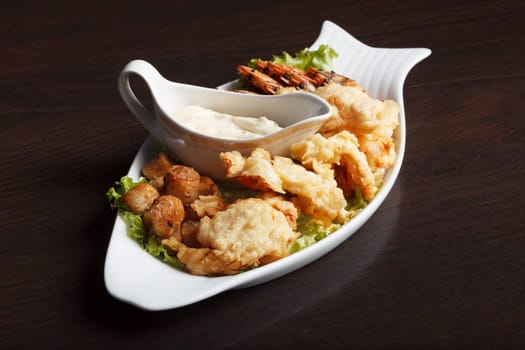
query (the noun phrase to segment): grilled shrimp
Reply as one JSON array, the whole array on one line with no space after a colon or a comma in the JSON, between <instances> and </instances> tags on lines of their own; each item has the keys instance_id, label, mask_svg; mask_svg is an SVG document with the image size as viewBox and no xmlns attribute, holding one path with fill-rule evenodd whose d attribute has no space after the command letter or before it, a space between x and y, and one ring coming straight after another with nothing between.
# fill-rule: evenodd
<instances>
[{"instance_id":1,"label":"grilled shrimp","mask_svg":"<svg viewBox=\"0 0 525 350\"><path fill-rule=\"evenodd\" d=\"M258 89L267 94L275 94L279 89L283 87L279 82L267 75L257 70L240 64L237 68L238 73L245 79Z\"/></svg>"},{"instance_id":2,"label":"grilled shrimp","mask_svg":"<svg viewBox=\"0 0 525 350\"><path fill-rule=\"evenodd\" d=\"M257 60L255 64L258 70L278 81L285 86L293 87L302 90L313 92L316 88L315 81L308 76L303 70L290 65L273 63L272 61Z\"/></svg>"},{"instance_id":3,"label":"grilled shrimp","mask_svg":"<svg viewBox=\"0 0 525 350\"><path fill-rule=\"evenodd\" d=\"M306 68L306 75L313 80L316 87L327 85L331 83L336 83L340 85L347 86L351 86L359 88L361 91L366 92L366 90L362 87L354 80L342 75L338 74L333 71L329 72L321 70L311 66Z\"/></svg>"},{"instance_id":4,"label":"grilled shrimp","mask_svg":"<svg viewBox=\"0 0 525 350\"><path fill-rule=\"evenodd\" d=\"M336 73L320 70L314 67L310 66L303 70L288 64L279 63L263 60L256 60L254 69L240 64L237 68L238 73L259 90L267 94L279 94L283 92L287 93L299 90L311 92L315 92L317 88L333 83L338 85L355 87L366 93L366 90L355 81L345 76Z\"/></svg>"}]
</instances>

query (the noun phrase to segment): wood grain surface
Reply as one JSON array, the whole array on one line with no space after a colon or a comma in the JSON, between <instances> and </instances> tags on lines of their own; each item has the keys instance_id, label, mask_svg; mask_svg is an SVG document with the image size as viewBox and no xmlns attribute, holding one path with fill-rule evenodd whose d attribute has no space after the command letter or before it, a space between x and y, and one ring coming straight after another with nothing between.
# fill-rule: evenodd
<instances>
[{"instance_id":1,"label":"wood grain surface","mask_svg":"<svg viewBox=\"0 0 525 350\"><path fill-rule=\"evenodd\" d=\"M0 349L228 349L257 348L272 349L516 349L525 348L525 42L523 35L525 4L521 1L411 1L407 0L218 2L194 1L8 1L0 9L0 164L2 183L0 194ZM103 278L104 259L115 215L106 203L105 192L125 172L148 133L126 108L117 91L117 75L124 65L133 58L147 59L171 80L211 87L235 78L235 66L253 57L267 57L283 50L294 52L312 44L326 19L333 21L367 44L380 47L429 47L433 54L410 72L404 87L407 122L407 149L400 177L383 205L358 233L325 257L289 275L257 287L227 292L191 306L160 312L146 312L112 298L105 289Z\"/></svg>"}]
</instances>

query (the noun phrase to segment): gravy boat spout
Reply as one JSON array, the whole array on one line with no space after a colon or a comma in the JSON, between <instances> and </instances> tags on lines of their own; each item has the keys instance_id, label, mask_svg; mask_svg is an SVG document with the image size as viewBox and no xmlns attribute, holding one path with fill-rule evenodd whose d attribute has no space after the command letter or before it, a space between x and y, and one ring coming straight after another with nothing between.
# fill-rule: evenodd
<instances>
[{"instance_id":1,"label":"gravy boat spout","mask_svg":"<svg viewBox=\"0 0 525 350\"><path fill-rule=\"evenodd\" d=\"M239 93L173 82L166 79L149 63L143 60L133 60L124 67L118 78L118 88L124 102L134 115L155 138L167 147L170 152L184 164L193 167L202 174L209 176L218 181L226 181L225 172L219 157L219 153L236 150L246 156L258 147L266 149L270 154L288 156L291 144L302 140L311 135L315 134L331 115L331 107L325 100L313 94L301 92L281 95L260 95ZM183 125L173 117L176 112L189 105L197 105L218 112L237 116L252 117L265 117L278 123L283 129L269 135L250 139L228 139L203 134ZM140 76L151 90L154 111L148 110L135 95L129 81L132 74Z\"/></svg>"}]
</instances>

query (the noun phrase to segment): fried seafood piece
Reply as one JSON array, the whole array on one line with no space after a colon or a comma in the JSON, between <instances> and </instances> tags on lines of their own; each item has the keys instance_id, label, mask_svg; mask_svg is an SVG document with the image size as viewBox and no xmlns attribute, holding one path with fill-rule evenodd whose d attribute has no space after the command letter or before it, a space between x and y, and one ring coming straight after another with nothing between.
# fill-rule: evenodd
<instances>
[{"instance_id":1,"label":"fried seafood piece","mask_svg":"<svg viewBox=\"0 0 525 350\"><path fill-rule=\"evenodd\" d=\"M373 133L371 134L362 134L358 136L359 144L359 148L366 156L369 165L374 175L376 184L380 184L383 180L386 170L392 166L396 159L397 155L394 142L391 138L382 137Z\"/></svg>"},{"instance_id":2,"label":"fried seafood piece","mask_svg":"<svg viewBox=\"0 0 525 350\"><path fill-rule=\"evenodd\" d=\"M210 178L206 176L200 176L200 179L198 187L198 194L201 195L211 195L222 196L222 195L219 188L215 182Z\"/></svg>"},{"instance_id":3,"label":"fried seafood piece","mask_svg":"<svg viewBox=\"0 0 525 350\"><path fill-rule=\"evenodd\" d=\"M173 248L182 244L188 247L193 248L199 248L201 244L197 241L196 236L200 223L199 221L185 219L180 226L180 230L167 238L163 238L157 239L160 243L174 252L177 251Z\"/></svg>"},{"instance_id":4,"label":"fried seafood piece","mask_svg":"<svg viewBox=\"0 0 525 350\"><path fill-rule=\"evenodd\" d=\"M181 235L180 239L186 246L194 248L201 247L196 237L199 227L201 221L193 220L185 220L181 225ZM173 237L176 238L175 234Z\"/></svg>"},{"instance_id":5,"label":"fried seafood piece","mask_svg":"<svg viewBox=\"0 0 525 350\"><path fill-rule=\"evenodd\" d=\"M184 205L188 206L199 196L200 174L194 169L190 167L181 165L173 165L168 171L164 177L165 189L168 194L178 197Z\"/></svg>"},{"instance_id":6,"label":"fried seafood piece","mask_svg":"<svg viewBox=\"0 0 525 350\"><path fill-rule=\"evenodd\" d=\"M333 83L317 89L316 94L326 100L332 105L333 115L323 126L319 132L324 135L332 135L342 130L348 130L355 134L370 133L383 127L393 130L398 125L398 115L399 109L394 108L397 104L393 101L384 102L380 100L372 98L367 94L358 88L351 86L344 86Z\"/></svg>"},{"instance_id":7,"label":"fried seafood piece","mask_svg":"<svg viewBox=\"0 0 525 350\"><path fill-rule=\"evenodd\" d=\"M217 195L200 195L196 200L191 203L191 207L199 219L204 216L214 216L218 212L224 210L226 207L226 203L222 197Z\"/></svg>"},{"instance_id":8,"label":"fried seafood piece","mask_svg":"<svg viewBox=\"0 0 525 350\"><path fill-rule=\"evenodd\" d=\"M290 158L286 157L276 156L273 160L273 167L280 177L283 185L283 189L290 194L295 195L294 203L298 206L301 211L320 221L326 226L330 225L334 221L342 221L346 218L346 213L344 209L347 203L342 190L338 186L331 171L326 171L320 174L308 170L304 167L296 163Z\"/></svg>"},{"instance_id":9,"label":"fried seafood piece","mask_svg":"<svg viewBox=\"0 0 525 350\"><path fill-rule=\"evenodd\" d=\"M371 98L365 93L351 86L342 86L335 84L330 84L317 90L317 94L327 100L332 106L333 115L318 132L327 137L334 135L343 130L348 130L357 137L359 150L365 154L369 166L374 176L374 184L381 184L386 170L394 164L396 157L395 145L392 136L399 123L399 117L400 107L394 100L379 100ZM350 164L344 164L336 172L339 180L345 179L345 181L339 181L340 184L344 183L348 184L344 188L348 189L352 187L352 183L359 184L354 173L354 181L347 176L349 170L353 175Z\"/></svg>"},{"instance_id":10,"label":"fried seafood piece","mask_svg":"<svg viewBox=\"0 0 525 350\"><path fill-rule=\"evenodd\" d=\"M156 199L150 208L143 213L143 220L145 225L149 232L156 235L161 238L166 238L179 233L180 227L185 217L185 210L182 201L177 197L170 195L162 195Z\"/></svg>"},{"instance_id":11,"label":"fried seafood piece","mask_svg":"<svg viewBox=\"0 0 525 350\"><path fill-rule=\"evenodd\" d=\"M202 218L197 238L203 247L207 247L223 251L230 260L240 260L243 266L257 265L260 258L268 255L282 257L288 255L288 246L298 235L290 226L285 216L281 211L274 208L270 203L258 198L248 198L235 201L226 210L219 212L212 218L206 217Z\"/></svg>"},{"instance_id":12,"label":"fried seafood piece","mask_svg":"<svg viewBox=\"0 0 525 350\"><path fill-rule=\"evenodd\" d=\"M333 171L329 170L323 174L319 174L307 170L302 166L294 163L292 159L285 157L276 157L272 159L269 153L263 149L256 149L251 155L245 158L238 152L234 151L221 153L221 158L226 169L227 176L234 179L252 189L262 191L272 191L283 194L287 193L297 196L296 203L301 211L312 216L327 225L334 220L343 220L346 203L342 190L337 187L337 183L333 177Z\"/></svg>"},{"instance_id":13,"label":"fried seafood piece","mask_svg":"<svg viewBox=\"0 0 525 350\"><path fill-rule=\"evenodd\" d=\"M291 146L291 154L293 158L299 160L302 164L318 173L323 173L331 169L335 170L338 184L346 195L350 194L354 189L356 184L361 189L364 199L368 200L372 199L378 189L376 180L373 172L368 163L366 155L359 150L359 144L356 136L347 131L342 131L328 138L326 138L319 134L316 134Z\"/></svg>"},{"instance_id":14,"label":"fried seafood piece","mask_svg":"<svg viewBox=\"0 0 525 350\"><path fill-rule=\"evenodd\" d=\"M246 158L241 155L238 151L224 152L220 154L220 158L226 170L226 177L234 179L248 188L255 190L264 191L270 190L278 193L285 194L280 177L275 171L272 165L272 160L269 152L261 148L257 148Z\"/></svg>"},{"instance_id":15,"label":"fried seafood piece","mask_svg":"<svg viewBox=\"0 0 525 350\"><path fill-rule=\"evenodd\" d=\"M399 123L399 119L400 107L395 101L391 100L384 100L382 113L378 117L379 123L378 127L373 130L372 133L379 137L387 139L388 138L392 138L394 130L398 127Z\"/></svg>"},{"instance_id":16,"label":"fried seafood piece","mask_svg":"<svg viewBox=\"0 0 525 350\"><path fill-rule=\"evenodd\" d=\"M224 209L226 205L225 201L219 188L211 178L204 176L200 176L200 179L197 191L198 197L190 203L185 205L187 218L193 220L199 220L203 215L213 216L216 212Z\"/></svg>"},{"instance_id":17,"label":"fried seafood piece","mask_svg":"<svg viewBox=\"0 0 525 350\"><path fill-rule=\"evenodd\" d=\"M159 154L145 165L142 170L143 175L149 180L151 185L154 186L157 190L161 190L164 185L164 176L174 164L170 157L164 152L160 152Z\"/></svg>"},{"instance_id":18,"label":"fried seafood piece","mask_svg":"<svg viewBox=\"0 0 525 350\"><path fill-rule=\"evenodd\" d=\"M209 248L200 248L188 246L175 239L162 239L162 244L169 249L175 252L178 258L185 266L186 270L192 274L205 276L232 275L237 273L244 268L238 260L232 261L228 260L221 251L216 250Z\"/></svg>"},{"instance_id":19,"label":"fried seafood piece","mask_svg":"<svg viewBox=\"0 0 525 350\"><path fill-rule=\"evenodd\" d=\"M285 216L291 228L295 230L297 226L297 220L300 214L298 208L291 202L285 199L285 197L274 192L262 192L257 197L262 199L268 203L274 208L282 212Z\"/></svg>"},{"instance_id":20,"label":"fried seafood piece","mask_svg":"<svg viewBox=\"0 0 525 350\"><path fill-rule=\"evenodd\" d=\"M140 183L135 186L122 195L122 199L127 206L136 214L142 215L153 203L159 196L159 193L155 187L147 183Z\"/></svg>"},{"instance_id":21,"label":"fried seafood piece","mask_svg":"<svg viewBox=\"0 0 525 350\"><path fill-rule=\"evenodd\" d=\"M227 209L217 213L212 219L206 216L201 219L196 238L201 246L200 248L192 248L179 241L172 239L162 241L168 248L177 252L177 257L183 262L190 273L200 275L230 275L252 266L258 266L264 263L278 259L288 255L288 245L299 236L290 226L284 214L262 199L256 198L249 198L239 200L229 205Z\"/></svg>"}]
</instances>

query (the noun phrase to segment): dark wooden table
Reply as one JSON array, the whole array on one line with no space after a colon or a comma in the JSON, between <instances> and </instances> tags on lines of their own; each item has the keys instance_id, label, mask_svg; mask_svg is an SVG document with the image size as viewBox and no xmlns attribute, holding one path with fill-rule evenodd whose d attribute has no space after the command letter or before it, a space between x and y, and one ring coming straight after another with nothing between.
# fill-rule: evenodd
<instances>
[{"instance_id":1,"label":"dark wooden table","mask_svg":"<svg viewBox=\"0 0 525 350\"><path fill-rule=\"evenodd\" d=\"M525 48L523 34L525 7L523 1L318 1L212 2L196 0L148 2L9 2L1 5L0 16L1 217L0 272L0 349L42 348L47 349L149 348L198 349L249 348L282 349L302 348L413 349L446 348L525 348ZM115 215L108 207L104 193L125 171L148 134L122 103L115 84L120 69L132 58L146 58L172 80L212 87L235 77L235 66L253 57L265 57L283 50L294 52L313 43L325 18L334 21L369 45L381 47L429 47L433 54L410 72L406 81L407 147L401 174L383 206L361 230L327 256L285 277L256 287L224 293L194 305L162 312L147 312L112 298L105 289L103 274L104 259Z\"/></svg>"}]
</instances>

